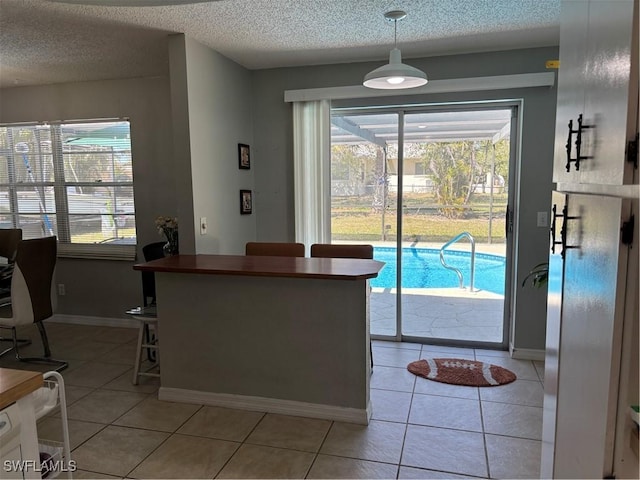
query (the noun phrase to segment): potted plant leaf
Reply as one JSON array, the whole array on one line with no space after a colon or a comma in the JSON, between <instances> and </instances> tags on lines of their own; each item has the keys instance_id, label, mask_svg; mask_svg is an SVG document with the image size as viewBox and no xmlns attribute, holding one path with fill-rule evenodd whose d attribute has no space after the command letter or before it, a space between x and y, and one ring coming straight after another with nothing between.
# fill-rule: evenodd
<instances>
[{"instance_id":1,"label":"potted plant leaf","mask_svg":"<svg viewBox=\"0 0 640 480\"><path fill-rule=\"evenodd\" d=\"M547 286L548 278L549 262L544 262L535 266L527 275L522 282L522 286L525 286L529 281L534 288L542 288Z\"/></svg>"}]
</instances>

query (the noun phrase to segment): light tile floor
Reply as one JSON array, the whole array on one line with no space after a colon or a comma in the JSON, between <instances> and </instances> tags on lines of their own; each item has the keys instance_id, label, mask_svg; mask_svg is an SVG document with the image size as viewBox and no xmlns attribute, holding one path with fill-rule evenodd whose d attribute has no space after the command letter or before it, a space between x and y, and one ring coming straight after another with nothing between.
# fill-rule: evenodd
<instances>
[{"instance_id":1,"label":"light tile floor","mask_svg":"<svg viewBox=\"0 0 640 480\"><path fill-rule=\"evenodd\" d=\"M507 352L373 341L375 367L371 379L373 418L368 426L289 416L159 401L157 397L158 380L150 378L133 387L131 380L136 331L131 329L48 323L48 332L54 355L71 361L69 368L63 372L66 384L73 459L78 463L75 478L419 478L538 478L542 415L543 363L510 359ZM405 369L408 362L429 356L473 358L504 366L518 374L518 380L506 386L478 388L447 385L414 376ZM58 441L61 437L60 418L54 414L39 420L38 427L40 437ZM34 365L17 364L8 356L0 358L0 367L33 369ZM34 339L34 343L24 353L39 353L40 342L35 329L23 331Z\"/></svg>"}]
</instances>

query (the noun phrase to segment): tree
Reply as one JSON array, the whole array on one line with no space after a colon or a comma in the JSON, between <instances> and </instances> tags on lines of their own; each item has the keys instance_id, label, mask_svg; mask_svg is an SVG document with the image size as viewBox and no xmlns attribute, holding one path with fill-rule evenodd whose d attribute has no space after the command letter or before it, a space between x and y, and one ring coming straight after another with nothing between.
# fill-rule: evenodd
<instances>
[{"instance_id":1,"label":"tree","mask_svg":"<svg viewBox=\"0 0 640 480\"><path fill-rule=\"evenodd\" d=\"M440 212L448 218L458 218L463 216L466 210L463 206L468 205L474 193L475 184L481 183L488 173L503 176L507 182L509 154L509 142L506 138L493 145L490 140L478 141L439 142L435 143L416 144L413 148L422 159L425 166L431 173L434 186L434 196L440 207ZM494 164L494 171L491 172L492 160ZM495 147L495 159L493 150Z\"/></svg>"},{"instance_id":2,"label":"tree","mask_svg":"<svg viewBox=\"0 0 640 480\"><path fill-rule=\"evenodd\" d=\"M461 142L443 142L426 144L423 159L431 172L434 185L434 195L437 203L441 205L440 212L448 218L460 218L464 212L463 206L468 203L473 192L473 184L478 170L476 160L476 142L466 141Z\"/></svg>"}]
</instances>

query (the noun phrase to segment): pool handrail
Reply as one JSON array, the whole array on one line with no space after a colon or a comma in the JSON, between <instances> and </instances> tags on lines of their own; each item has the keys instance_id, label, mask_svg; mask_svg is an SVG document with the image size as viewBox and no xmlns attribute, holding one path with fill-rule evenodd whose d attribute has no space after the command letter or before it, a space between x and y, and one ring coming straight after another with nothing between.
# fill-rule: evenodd
<instances>
[{"instance_id":1,"label":"pool handrail","mask_svg":"<svg viewBox=\"0 0 640 480\"><path fill-rule=\"evenodd\" d=\"M447 264L444 258L444 253L445 249L465 237L469 239L471 245L470 270L470 286L469 291L474 292L474 281L475 259L475 238L468 232L462 232L443 245L440 249L440 262L444 268L454 271L458 277L461 289L464 289L464 282L462 272L458 269Z\"/></svg>"}]
</instances>

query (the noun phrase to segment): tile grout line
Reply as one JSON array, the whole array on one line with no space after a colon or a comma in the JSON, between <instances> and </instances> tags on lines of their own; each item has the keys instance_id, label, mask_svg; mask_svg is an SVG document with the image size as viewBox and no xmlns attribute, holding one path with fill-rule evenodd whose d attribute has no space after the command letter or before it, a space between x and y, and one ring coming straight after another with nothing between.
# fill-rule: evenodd
<instances>
[{"instance_id":1,"label":"tile grout line","mask_svg":"<svg viewBox=\"0 0 640 480\"><path fill-rule=\"evenodd\" d=\"M257 412L263 414L260 418L251 429L243 439L239 443L238 441L238 446L235 450L223 464L219 471L215 473L214 479L219 477L220 474L242 447L242 446L246 444L246 441L250 436L256 429L266 416L268 414L265 412ZM250 443L246 445L251 445Z\"/></svg>"},{"instance_id":2,"label":"tile grout line","mask_svg":"<svg viewBox=\"0 0 640 480\"><path fill-rule=\"evenodd\" d=\"M418 385L417 377L414 376L410 391L405 391L411 394L406 420L401 422L386 420L376 420L383 422L404 424L404 431L400 448L400 455L398 461L394 463L365 460L364 458L336 456L342 458L353 458L354 460L392 465L396 466L396 473L395 478L400 477L400 470L402 466L402 458L406 444L409 425L414 425L409 420L416 395L434 395L427 393L419 393L415 391ZM491 467L489 463L489 456L487 438L488 434L485 428L484 413L485 402L491 403L502 404L517 405L525 407L540 408L538 405L524 405L520 402L508 401L504 401L504 399L494 400L483 400L477 390L477 401L479 402L481 423L486 467L486 472L489 479L491 476ZM107 425L98 422L88 421L103 427L74 448L75 450L102 432L109 426L113 426L138 429L138 427L130 427L113 424L137 407L143 402L157 394L157 389L155 392L145 393L143 399L133 405ZM176 435L178 435L177 431L187 422L193 418L197 413L201 411L204 405L201 405L176 428L170 432L163 432L168 434L167 438L165 439L150 452L135 466L128 472L128 476L171 438ZM267 414L263 412L259 412L263 415L241 442L237 442L238 446L223 465L216 473L214 478L218 477L220 473L229 463L234 456L243 445L254 445L246 442L250 436L265 418ZM318 460L321 451L327 440L336 422L332 422L325 433L318 449L314 452L308 452L314 454L313 459L309 465L305 474L305 478L308 477L311 471ZM98 387L81 385L73 385L74 387L87 388L91 391L73 403L97 391L113 391L127 393L143 393L145 392L135 392L128 390L115 390L106 386L120 376L120 375ZM406 352L418 352L418 357L422 358L424 348L430 346L422 345L419 350L415 349L409 349L389 348L379 345L373 345L382 349ZM529 362L536 373L537 380L530 381L536 381L543 386L544 382L540 375L540 371L532 361ZM505 438L515 438L534 441L541 441L536 439L531 439L524 437L513 437L509 435L493 434ZM96 357L98 358L85 360L78 359L79 364L86 364L94 361L101 362L100 357ZM437 354L446 355L452 355L456 352L435 352L429 351L427 354L432 356ZM485 356L486 352L478 352L477 349L473 349L473 358L477 359L478 355ZM394 392L404 392L404 390L377 388L375 390ZM113 343L114 348L108 351L111 352L122 346L129 342L123 342L118 344ZM403 369L403 366L393 365L388 365L389 368ZM144 430L159 432L150 428L139 428ZM420 470L429 470L422 467L410 467ZM450 430L452 428L444 427L432 427ZM450 397L450 395L436 395L443 397ZM294 449L280 447L286 450L296 450ZM105 356L108 352L101 354ZM496 358L504 358L502 357L496 356ZM458 430L461 431L470 431L468 430ZM122 375L126 375L125 371Z\"/></svg>"},{"instance_id":3,"label":"tile grout line","mask_svg":"<svg viewBox=\"0 0 640 480\"><path fill-rule=\"evenodd\" d=\"M128 478L133 472L164 444L169 441L177 431L179 429L198 412L202 409L203 405L199 405L199 408L176 428L173 432L166 432L170 434L152 450L145 456L141 459L139 463L134 466L127 474L124 478ZM153 395L157 396L157 392L149 394L147 398L149 398ZM152 431L156 432L159 430L143 429L144 430ZM127 413L133 409L126 412L120 417L118 419L123 417ZM130 427L122 426L128 428L138 428L136 427ZM138 406L139 404L135 405Z\"/></svg>"},{"instance_id":4,"label":"tile grout line","mask_svg":"<svg viewBox=\"0 0 640 480\"><path fill-rule=\"evenodd\" d=\"M308 468L307 472L305 474L304 478L306 479L311 471L317 460L322 448L324 445L329 434L335 423L336 422L332 420L319 446L311 463Z\"/></svg>"},{"instance_id":5,"label":"tile grout line","mask_svg":"<svg viewBox=\"0 0 640 480\"><path fill-rule=\"evenodd\" d=\"M487 478L491 479L491 469L488 450L487 441L484 418L484 413L483 402L480 394L478 391L479 399L479 403L481 420L482 434L483 443L484 451L486 466Z\"/></svg>"}]
</instances>

